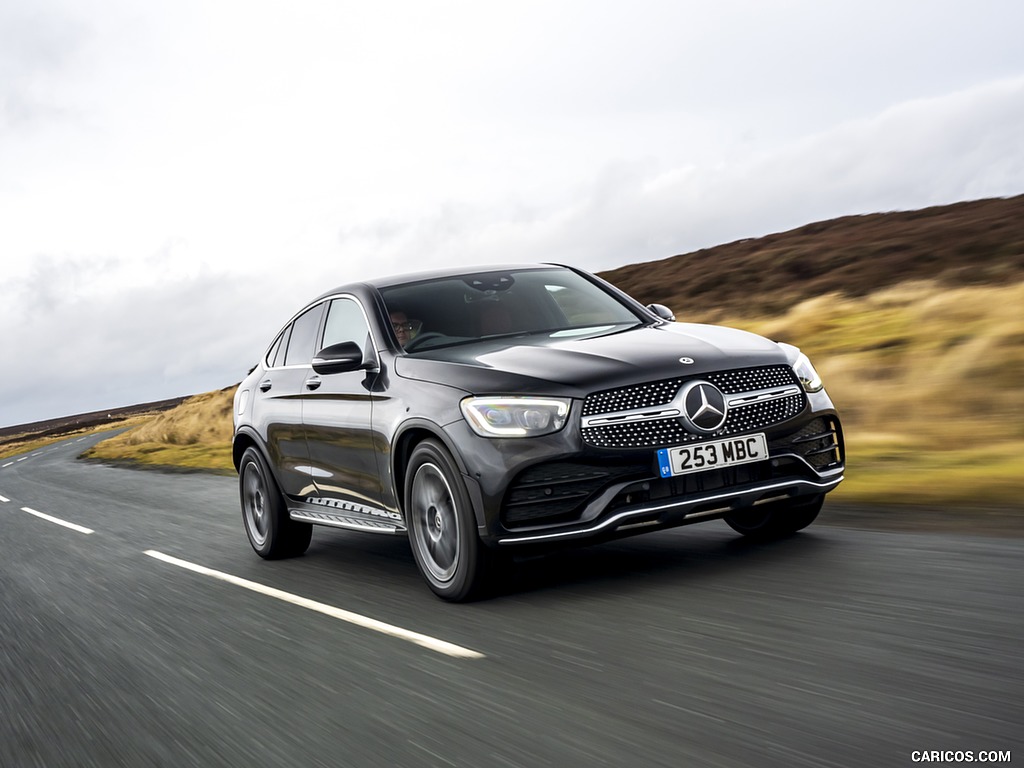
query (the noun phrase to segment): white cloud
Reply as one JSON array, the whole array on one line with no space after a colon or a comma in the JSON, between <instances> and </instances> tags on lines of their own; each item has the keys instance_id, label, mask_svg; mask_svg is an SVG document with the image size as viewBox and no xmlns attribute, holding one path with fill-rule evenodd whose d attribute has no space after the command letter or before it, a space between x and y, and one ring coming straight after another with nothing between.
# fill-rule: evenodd
<instances>
[{"instance_id":1,"label":"white cloud","mask_svg":"<svg viewBox=\"0 0 1024 768\"><path fill-rule=\"evenodd\" d=\"M735 155L728 162L665 168L649 161L610 164L563 200L545 207L530 206L524 201L489 201L485 204L445 203L431 216L403 223L389 221L343 234L344 251L377 255L373 260L397 269L403 254L416 254L417 264L546 260L566 261L597 269L660 258L746 237L758 236L841 215L916 208L962 200L1024 193L1024 81L1023 77L988 84L942 97L910 101L869 118L848 122L768 151Z\"/></svg>"},{"instance_id":2,"label":"white cloud","mask_svg":"<svg viewBox=\"0 0 1024 768\"><path fill-rule=\"evenodd\" d=\"M1018 41L1024 10L1017 2L821 3L799 0L778 3L570 2L387 4L298 2L286 5L187 2L143 7L131 2L0 4L0 318L5 376L0 384L0 425L226 386L238 379L279 325L304 301L327 287L371 275L444 264L552 260L602 269L776 231L832 216L1024 193L1024 52Z\"/></svg>"}]
</instances>

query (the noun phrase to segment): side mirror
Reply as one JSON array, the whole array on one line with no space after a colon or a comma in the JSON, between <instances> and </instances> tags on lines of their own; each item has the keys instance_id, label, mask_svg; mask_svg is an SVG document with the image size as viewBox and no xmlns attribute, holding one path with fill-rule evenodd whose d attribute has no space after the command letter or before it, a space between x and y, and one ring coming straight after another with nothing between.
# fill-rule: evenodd
<instances>
[{"instance_id":1,"label":"side mirror","mask_svg":"<svg viewBox=\"0 0 1024 768\"><path fill-rule=\"evenodd\" d=\"M671 322L676 320L674 313L667 306L660 304L649 304L646 308L659 318Z\"/></svg>"},{"instance_id":2,"label":"side mirror","mask_svg":"<svg viewBox=\"0 0 1024 768\"><path fill-rule=\"evenodd\" d=\"M363 353L358 344L350 341L331 345L317 352L312 361L313 370L321 374L333 374L354 371L365 367Z\"/></svg>"}]
</instances>

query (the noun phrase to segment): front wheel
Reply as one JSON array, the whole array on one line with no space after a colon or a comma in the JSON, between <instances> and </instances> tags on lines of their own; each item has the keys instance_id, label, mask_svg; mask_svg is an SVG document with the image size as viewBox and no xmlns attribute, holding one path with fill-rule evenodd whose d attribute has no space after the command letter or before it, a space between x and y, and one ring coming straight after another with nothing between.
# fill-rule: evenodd
<instances>
[{"instance_id":1,"label":"front wheel","mask_svg":"<svg viewBox=\"0 0 1024 768\"><path fill-rule=\"evenodd\" d=\"M777 502L747 509L725 516L725 522L737 532L751 538L763 539L779 537L793 533L809 526L817 517L824 503L824 493L798 503L793 501Z\"/></svg>"},{"instance_id":2,"label":"front wheel","mask_svg":"<svg viewBox=\"0 0 1024 768\"><path fill-rule=\"evenodd\" d=\"M247 536L254 550L263 558L274 559L297 556L305 552L311 542L312 524L296 522L290 518L283 496L269 470L268 466L261 453L254 447L248 447L244 453L239 466L239 487L243 521Z\"/></svg>"},{"instance_id":3,"label":"front wheel","mask_svg":"<svg viewBox=\"0 0 1024 768\"><path fill-rule=\"evenodd\" d=\"M460 474L450 454L439 442L427 439L418 444L413 451L406 472L404 510L412 551L418 567L433 592L447 601L462 601L478 595L483 587L490 553L477 536L475 516Z\"/></svg>"}]
</instances>

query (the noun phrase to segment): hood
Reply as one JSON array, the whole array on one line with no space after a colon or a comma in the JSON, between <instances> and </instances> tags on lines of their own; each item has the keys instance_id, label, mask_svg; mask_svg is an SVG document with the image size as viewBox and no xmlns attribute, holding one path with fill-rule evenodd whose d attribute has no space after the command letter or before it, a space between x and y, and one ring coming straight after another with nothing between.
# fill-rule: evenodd
<instances>
[{"instance_id":1,"label":"hood","mask_svg":"<svg viewBox=\"0 0 1024 768\"><path fill-rule=\"evenodd\" d=\"M395 372L402 377L451 385L477 395L519 393L582 397L590 392L681 376L698 376L716 371L788 362L786 354L778 344L755 334L721 326L675 323L667 323L585 338L554 338L543 336L485 341L426 351L395 359ZM679 358L692 358L693 364L683 364Z\"/></svg>"}]
</instances>

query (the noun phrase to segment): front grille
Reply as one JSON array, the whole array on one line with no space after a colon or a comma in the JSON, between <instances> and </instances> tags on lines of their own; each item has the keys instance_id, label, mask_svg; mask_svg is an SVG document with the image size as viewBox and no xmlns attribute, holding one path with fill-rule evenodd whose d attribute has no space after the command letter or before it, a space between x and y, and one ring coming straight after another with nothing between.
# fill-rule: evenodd
<instances>
[{"instance_id":1,"label":"front grille","mask_svg":"<svg viewBox=\"0 0 1024 768\"><path fill-rule=\"evenodd\" d=\"M730 409L726 422L721 429L709 436L702 436L687 431L679 419L674 418L652 421L605 425L583 428L581 432L585 441L595 447L610 448L629 448L670 447L707 438L716 438L763 429L794 417L800 413L804 406L803 395L795 394L784 398Z\"/></svg>"},{"instance_id":2,"label":"front grille","mask_svg":"<svg viewBox=\"0 0 1024 768\"><path fill-rule=\"evenodd\" d=\"M678 417L635 421L625 421L582 427L581 432L584 440L594 447L623 449L636 448L670 447L710 437L715 438L764 429L797 416L805 407L805 397L802 392L775 399L730 408L726 422L714 435L704 436L689 432ZM682 385L694 379L706 380L716 385L727 397L799 384L791 368L782 365L742 369L648 383L592 394L585 399L582 418L621 411L661 407L671 402Z\"/></svg>"},{"instance_id":3,"label":"front grille","mask_svg":"<svg viewBox=\"0 0 1024 768\"><path fill-rule=\"evenodd\" d=\"M577 519L590 499L606 487L614 483L652 475L652 465L595 465L571 462L554 462L532 466L518 475L510 486L503 503L502 520L505 526L511 528L532 524L564 522Z\"/></svg>"},{"instance_id":4,"label":"front grille","mask_svg":"<svg viewBox=\"0 0 1024 768\"><path fill-rule=\"evenodd\" d=\"M689 376L631 386L592 394L587 397L583 406L582 417L594 415L663 405L670 402L683 384L694 379L706 380L714 384L726 395L730 395L799 384L790 366L778 365L718 372L702 376Z\"/></svg>"}]
</instances>

